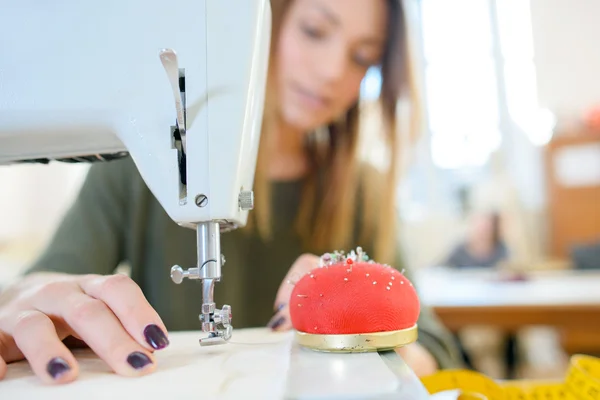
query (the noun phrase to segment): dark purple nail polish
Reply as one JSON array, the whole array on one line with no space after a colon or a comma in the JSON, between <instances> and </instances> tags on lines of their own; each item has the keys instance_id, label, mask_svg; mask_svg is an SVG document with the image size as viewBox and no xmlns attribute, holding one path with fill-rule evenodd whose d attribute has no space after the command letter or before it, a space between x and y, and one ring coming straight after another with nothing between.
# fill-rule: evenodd
<instances>
[{"instance_id":1,"label":"dark purple nail polish","mask_svg":"<svg viewBox=\"0 0 600 400\"><path fill-rule=\"evenodd\" d=\"M276 329L284 323L286 319L284 319L286 318L282 316L278 318L269 322L268 327L272 329Z\"/></svg>"},{"instance_id":2,"label":"dark purple nail polish","mask_svg":"<svg viewBox=\"0 0 600 400\"><path fill-rule=\"evenodd\" d=\"M151 359L145 354L140 352L133 352L127 357L127 361L133 368L137 369L141 369L148 365L152 363Z\"/></svg>"},{"instance_id":3,"label":"dark purple nail polish","mask_svg":"<svg viewBox=\"0 0 600 400\"><path fill-rule=\"evenodd\" d=\"M277 311L281 311L286 305L285 302L284 304L280 304L277 308Z\"/></svg>"},{"instance_id":4,"label":"dark purple nail polish","mask_svg":"<svg viewBox=\"0 0 600 400\"><path fill-rule=\"evenodd\" d=\"M53 379L58 379L62 375L67 372L71 369L67 362L63 359L59 357L55 357L48 362L47 367L47 372L51 375Z\"/></svg>"},{"instance_id":5,"label":"dark purple nail polish","mask_svg":"<svg viewBox=\"0 0 600 400\"><path fill-rule=\"evenodd\" d=\"M156 325L152 324L147 326L144 330L144 336L146 340L154 349L159 350L164 348L169 345L169 341L165 333Z\"/></svg>"}]
</instances>

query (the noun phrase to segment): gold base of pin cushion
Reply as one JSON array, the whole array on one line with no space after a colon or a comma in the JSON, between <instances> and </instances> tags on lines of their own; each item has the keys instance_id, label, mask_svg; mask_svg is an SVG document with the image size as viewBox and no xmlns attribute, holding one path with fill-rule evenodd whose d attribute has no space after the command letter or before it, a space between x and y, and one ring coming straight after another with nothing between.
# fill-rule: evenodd
<instances>
[{"instance_id":1,"label":"gold base of pin cushion","mask_svg":"<svg viewBox=\"0 0 600 400\"><path fill-rule=\"evenodd\" d=\"M346 353L358 353L384 351L390 350L410 344L416 341L418 337L418 328L416 324L414 326L406 329L394 331L359 334L312 334L296 331L296 338L299 345L314 350L321 352Z\"/></svg>"}]
</instances>

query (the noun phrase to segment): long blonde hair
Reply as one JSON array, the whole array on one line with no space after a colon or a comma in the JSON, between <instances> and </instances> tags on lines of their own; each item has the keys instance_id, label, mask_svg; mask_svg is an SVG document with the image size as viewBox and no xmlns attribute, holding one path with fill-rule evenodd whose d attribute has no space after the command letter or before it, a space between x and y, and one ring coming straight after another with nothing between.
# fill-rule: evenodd
<instances>
[{"instance_id":1,"label":"long blonde hair","mask_svg":"<svg viewBox=\"0 0 600 400\"><path fill-rule=\"evenodd\" d=\"M407 125L409 141L414 140L420 122L419 99L410 54L409 37L404 8L400 0L388 0L388 36L381 64L382 85L377 105L382 123L381 136L388 151L387 169L382 173L374 168L364 168L365 164L359 153L361 113L360 103L352 106L343 117L333 122L324 130L322 135L313 135L306 147L311 164L310 170L297 219L297 230L306 247L321 252L350 249L354 244L355 230L359 229L359 242L371 251L373 258L379 262L391 264L395 262L396 217L395 204L400 151L397 117L397 103L403 97L411 104L410 120ZM267 177L268 153L266 144L273 122L276 118L272 69L273 54L285 14L293 0L271 0L272 16L271 68L268 81L262 135L255 178L256 205L248 223L256 226L261 236L266 239L270 237L271 217L271 186ZM359 222L356 217L359 209L361 214Z\"/></svg>"}]
</instances>

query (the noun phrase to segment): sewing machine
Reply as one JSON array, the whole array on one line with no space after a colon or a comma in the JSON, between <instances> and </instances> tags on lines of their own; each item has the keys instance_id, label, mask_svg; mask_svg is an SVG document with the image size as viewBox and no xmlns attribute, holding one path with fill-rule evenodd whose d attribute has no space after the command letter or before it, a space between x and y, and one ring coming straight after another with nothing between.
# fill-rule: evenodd
<instances>
[{"instance_id":1,"label":"sewing machine","mask_svg":"<svg viewBox=\"0 0 600 400\"><path fill-rule=\"evenodd\" d=\"M248 212L253 206L252 186L260 134L270 40L270 7L268 1L117 1L85 2L58 0L48 4L27 0L5 4L0 20L2 26L0 68L0 164L57 160L76 162L109 161L130 154L149 188L173 220L197 231L197 266L187 269L175 265L170 275L177 284L185 278L202 280L202 303L198 305L203 331L208 335L200 340L203 345L226 341L231 335L232 310L227 304L218 310L213 300L214 283L219 281L224 260L220 248L220 233L245 225Z\"/></svg>"},{"instance_id":2,"label":"sewing machine","mask_svg":"<svg viewBox=\"0 0 600 400\"><path fill-rule=\"evenodd\" d=\"M190 268L172 266L171 277L176 284L186 278L202 280L202 300L199 310L202 331L201 346L227 343L232 335L232 310L227 304L218 309L212 298L215 285L221 278L221 267L225 261L220 251L220 234L245 225L253 203L253 180L260 136L270 43L271 13L269 0L143 0L84 2L73 0L38 1L16 0L3 5L0 23L0 164L64 162L106 162L130 155L149 188L174 222L197 231L197 265ZM306 382L320 364L324 373L316 375L349 382L360 382L360 368L373 371L389 370L386 357L363 357L359 369L356 359L330 355L328 364L312 352L297 349L290 354L293 373L291 382L296 398L310 398L323 382ZM412 382L415 392L404 382L401 390L414 400L424 392L398 356L393 363L403 380Z\"/></svg>"}]
</instances>

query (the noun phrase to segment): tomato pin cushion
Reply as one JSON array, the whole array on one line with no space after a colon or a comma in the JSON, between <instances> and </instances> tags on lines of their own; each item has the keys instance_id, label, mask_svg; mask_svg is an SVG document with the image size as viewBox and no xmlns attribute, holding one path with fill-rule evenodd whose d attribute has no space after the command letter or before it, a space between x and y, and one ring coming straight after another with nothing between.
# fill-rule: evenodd
<instances>
[{"instance_id":1,"label":"tomato pin cushion","mask_svg":"<svg viewBox=\"0 0 600 400\"><path fill-rule=\"evenodd\" d=\"M418 335L417 322L420 311L420 303L414 286L403 274L392 267L374 262L359 248L347 255L342 252L327 253L321 257L319 267L312 270L295 283L289 306L292 325L296 331L298 342L301 346L324 352L358 352L381 351L397 348L415 342Z\"/></svg>"}]
</instances>

